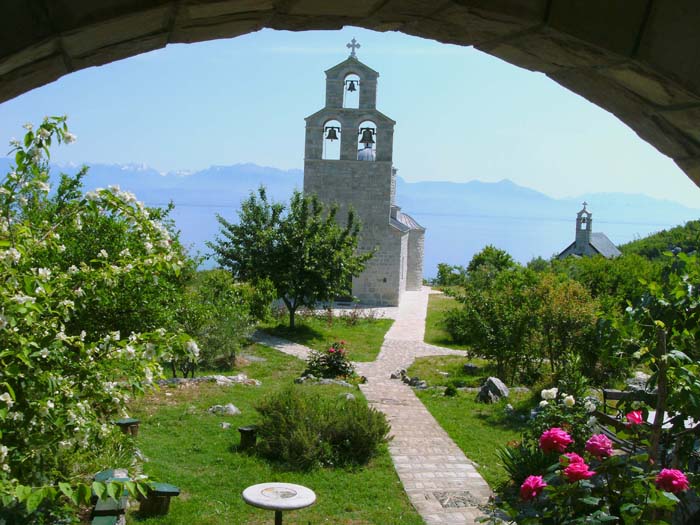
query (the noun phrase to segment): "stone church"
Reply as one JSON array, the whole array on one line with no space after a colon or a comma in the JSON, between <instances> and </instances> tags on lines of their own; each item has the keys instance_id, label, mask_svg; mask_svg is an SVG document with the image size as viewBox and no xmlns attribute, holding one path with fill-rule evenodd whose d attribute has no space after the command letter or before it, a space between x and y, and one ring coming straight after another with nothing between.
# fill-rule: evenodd
<instances>
[{"instance_id":1,"label":"stone church","mask_svg":"<svg viewBox=\"0 0 700 525\"><path fill-rule=\"evenodd\" d=\"M359 46L354 39L347 47L351 49L350 57L326 71L326 86L325 107L306 118L306 129L304 175L304 192L317 195L326 205L339 204L339 217L346 217L348 207L352 207L362 224L359 245L361 252L375 250L363 273L352 281L352 294L364 304L395 306L399 304L404 290L420 290L422 284L425 229L396 205L396 171L392 160L394 121L376 109L377 83L378 73L358 60L355 51Z\"/></svg>"},{"instance_id":2,"label":"stone church","mask_svg":"<svg viewBox=\"0 0 700 525\"><path fill-rule=\"evenodd\" d=\"M588 256L601 255L607 258L614 258L622 255L619 250L605 234L600 232L596 233L592 232L592 213L586 209L587 203L583 202L583 207L577 214L575 240L557 256L560 260L569 256Z\"/></svg>"}]
</instances>

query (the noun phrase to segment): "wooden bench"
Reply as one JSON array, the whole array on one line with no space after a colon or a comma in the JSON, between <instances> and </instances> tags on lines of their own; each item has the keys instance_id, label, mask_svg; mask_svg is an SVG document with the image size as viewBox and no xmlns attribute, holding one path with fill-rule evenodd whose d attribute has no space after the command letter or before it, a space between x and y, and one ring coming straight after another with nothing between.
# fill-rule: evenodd
<instances>
[{"instance_id":1,"label":"wooden bench","mask_svg":"<svg viewBox=\"0 0 700 525\"><path fill-rule=\"evenodd\" d=\"M609 407L608 402L611 401L638 401L643 402L653 408L656 404L657 398L657 394L644 391L623 391L611 389L602 389L603 401L603 405L602 403L603 413L607 413L607 408L615 408L618 412L619 415L622 415L620 410L617 406L613 407Z\"/></svg>"},{"instance_id":2,"label":"wooden bench","mask_svg":"<svg viewBox=\"0 0 700 525\"><path fill-rule=\"evenodd\" d=\"M134 437L137 437L139 429L140 420L133 418L123 418L114 422L121 430L125 434L129 434Z\"/></svg>"},{"instance_id":3,"label":"wooden bench","mask_svg":"<svg viewBox=\"0 0 700 525\"><path fill-rule=\"evenodd\" d=\"M102 518L117 517L125 513L128 505L128 494L126 489L118 499L112 498L98 498L96 493L92 491L92 502L94 506L92 512L92 518ZM125 473L125 469L106 469L96 474L93 479L96 481L104 483L115 482L126 482L131 480ZM104 525L109 525L110 520L104 520ZM103 522L99 521L97 525L99 525Z\"/></svg>"}]
</instances>

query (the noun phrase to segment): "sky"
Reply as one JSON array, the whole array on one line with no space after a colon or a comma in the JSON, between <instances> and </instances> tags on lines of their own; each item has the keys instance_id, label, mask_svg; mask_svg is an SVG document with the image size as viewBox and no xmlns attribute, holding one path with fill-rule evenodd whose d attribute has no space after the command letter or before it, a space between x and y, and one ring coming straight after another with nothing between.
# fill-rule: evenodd
<instances>
[{"instance_id":1,"label":"sky","mask_svg":"<svg viewBox=\"0 0 700 525\"><path fill-rule=\"evenodd\" d=\"M325 70L348 58L347 42L354 37L361 43L357 58L379 72L378 109L397 121L394 138L394 163L406 181L499 181L505 178L555 197L569 197L591 192L643 193L700 209L700 191L673 162L646 143L612 115L538 73L523 70L474 49L448 45L397 33L379 33L351 27L338 31L293 32L266 30L232 39L185 45L176 45L100 67L79 71L0 105L0 145L22 135L24 122L38 122L45 115L68 115L70 130L78 136L78 143L55 150L52 160L61 163L143 163L161 171L192 171L208 167L250 162L283 169L303 168L304 118L324 105Z\"/></svg>"}]
</instances>

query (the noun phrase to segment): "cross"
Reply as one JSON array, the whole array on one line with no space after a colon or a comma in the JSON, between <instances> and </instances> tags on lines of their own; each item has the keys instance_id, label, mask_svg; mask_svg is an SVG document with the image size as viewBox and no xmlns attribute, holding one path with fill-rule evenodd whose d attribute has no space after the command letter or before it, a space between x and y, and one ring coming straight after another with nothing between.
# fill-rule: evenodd
<instances>
[{"instance_id":1,"label":"cross","mask_svg":"<svg viewBox=\"0 0 700 525\"><path fill-rule=\"evenodd\" d=\"M584 201L583 203L584 211L588 203Z\"/></svg>"},{"instance_id":2,"label":"cross","mask_svg":"<svg viewBox=\"0 0 700 525\"><path fill-rule=\"evenodd\" d=\"M352 57L356 57L356 55L355 50L360 48L362 46L358 43L354 37L353 38L350 43L349 43L345 46L350 49L351 49L351 53L350 56Z\"/></svg>"}]
</instances>

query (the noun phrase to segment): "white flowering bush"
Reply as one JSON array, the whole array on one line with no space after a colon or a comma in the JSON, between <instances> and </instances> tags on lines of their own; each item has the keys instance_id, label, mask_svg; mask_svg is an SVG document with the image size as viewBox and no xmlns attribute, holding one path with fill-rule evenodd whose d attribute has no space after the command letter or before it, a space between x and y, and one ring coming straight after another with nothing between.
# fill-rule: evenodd
<instances>
[{"instance_id":1,"label":"white flowering bush","mask_svg":"<svg viewBox=\"0 0 700 525\"><path fill-rule=\"evenodd\" d=\"M110 455L116 441L112 419L126 415L124 407L130 396L145 390L162 371L159 363L163 356L194 354L196 347L185 334L168 331L175 327L169 305L177 303L180 280L189 263L169 228L161 223L162 214L148 209L131 194L114 187L81 194L80 187L85 170L73 178L64 176L55 193L49 193L48 158L51 144L72 142L76 138L68 132L64 117L46 118L36 131L29 124L23 142L13 141L14 169L0 182L0 501L0 522L35 515L35 511L88 500L87 469ZM96 486L99 494L106 489Z\"/></svg>"}]
</instances>

